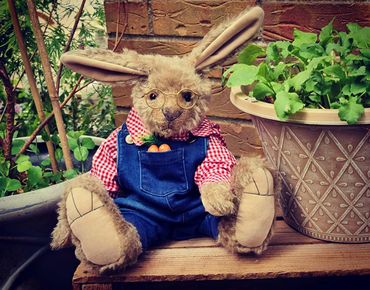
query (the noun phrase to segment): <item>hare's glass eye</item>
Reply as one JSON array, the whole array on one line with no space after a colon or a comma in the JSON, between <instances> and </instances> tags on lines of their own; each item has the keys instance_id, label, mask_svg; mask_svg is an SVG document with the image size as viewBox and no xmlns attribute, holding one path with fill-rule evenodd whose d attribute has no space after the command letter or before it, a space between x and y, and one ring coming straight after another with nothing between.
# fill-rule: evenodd
<instances>
[{"instance_id":1,"label":"hare's glass eye","mask_svg":"<svg viewBox=\"0 0 370 290\"><path fill-rule=\"evenodd\" d=\"M191 91L182 91L181 94L182 97L185 102L192 102L192 99L193 95Z\"/></svg>"},{"instance_id":2,"label":"hare's glass eye","mask_svg":"<svg viewBox=\"0 0 370 290\"><path fill-rule=\"evenodd\" d=\"M188 89L184 89L178 93L178 104L181 108L186 109L191 109L196 104L198 95L192 91Z\"/></svg>"},{"instance_id":3,"label":"hare's glass eye","mask_svg":"<svg viewBox=\"0 0 370 290\"><path fill-rule=\"evenodd\" d=\"M152 101L156 100L158 96L158 94L154 92L153 92L149 94L149 99Z\"/></svg>"}]
</instances>

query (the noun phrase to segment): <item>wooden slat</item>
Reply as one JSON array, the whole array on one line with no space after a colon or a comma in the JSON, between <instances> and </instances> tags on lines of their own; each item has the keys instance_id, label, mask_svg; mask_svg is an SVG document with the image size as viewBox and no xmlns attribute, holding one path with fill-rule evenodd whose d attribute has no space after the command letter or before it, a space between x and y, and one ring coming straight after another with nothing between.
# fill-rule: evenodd
<instances>
[{"instance_id":1,"label":"wooden slat","mask_svg":"<svg viewBox=\"0 0 370 290\"><path fill-rule=\"evenodd\" d=\"M144 255L136 265L121 275L105 276L100 276L89 268L81 264L75 272L74 283L107 283L155 281L175 281L226 280L255 279L324 276L361 275L370 274L370 244L364 244L352 245L346 244L322 243L318 244L303 244L286 246L282 245L272 246L261 256L240 256L231 254L221 247L211 248L193 248L159 249L151 251Z\"/></svg>"},{"instance_id":2,"label":"wooden slat","mask_svg":"<svg viewBox=\"0 0 370 290\"><path fill-rule=\"evenodd\" d=\"M275 233L270 243L272 245L279 245L302 244L306 244L323 243L322 241L308 237L299 233L290 227L282 220L276 220L274 231ZM218 247L215 241L209 238L198 238L196 239L187 240L181 241L172 241L165 244L157 248L159 249L178 248L187 248L210 247Z\"/></svg>"}]
</instances>

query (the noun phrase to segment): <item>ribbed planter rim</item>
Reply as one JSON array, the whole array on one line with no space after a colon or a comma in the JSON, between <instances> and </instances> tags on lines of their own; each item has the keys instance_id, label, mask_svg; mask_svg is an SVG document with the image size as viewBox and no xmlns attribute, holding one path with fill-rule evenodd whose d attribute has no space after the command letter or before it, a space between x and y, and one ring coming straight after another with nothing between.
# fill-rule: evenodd
<instances>
[{"instance_id":1,"label":"ribbed planter rim","mask_svg":"<svg viewBox=\"0 0 370 290\"><path fill-rule=\"evenodd\" d=\"M244 112L249 114L268 119L283 122L287 122L316 125L344 125L348 126L347 122L339 120L337 109L316 109L306 108L290 117L285 121L278 118L275 112L273 104L263 102L250 98L238 87L235 87L231 89L230 97L231 103ZM365 108L364 114L356 124L370 124L370 108Z\"/></svg>"},{"instance_id":2,"label":"ribbed planter rim","mask_svg":"<svg viewBox=\"0 0 370 290\"><path fill-rule=\"evenodd\" d=\"M13 220L23 219L35 215L53 211L56 209L56 205L61 198L65 184L69 181L66 181L44 188L20 194L18 194L0 198L0 223L4 223ZM93 136L84 135L80 137L90 137L96 145L99 145L106 139ZM36 136L36 142L44 142L41 136ZM22 137L17 139L27 140L29 137Z\"/></svg>"}]
</instances>

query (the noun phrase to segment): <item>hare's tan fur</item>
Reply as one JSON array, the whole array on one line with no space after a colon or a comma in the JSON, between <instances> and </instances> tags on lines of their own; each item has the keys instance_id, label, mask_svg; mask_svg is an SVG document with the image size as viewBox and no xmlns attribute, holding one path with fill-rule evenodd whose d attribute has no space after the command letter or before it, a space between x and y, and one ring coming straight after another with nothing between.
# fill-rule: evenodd
<instances>
[{"instance_id":1,"label":"hare's tan fur","mask_svg":"<svg viewBox=\"0 0 370 290\"><path fill-rule=\"evenodd\" d=\"M211 91L212 81L204 75L212 67L216 67L227 58L231 58L241 47L240 38L244 42L250 40L258 34L262 23L263 13L259 7L244 12L233 20L226 21L210 31L192 52L184 56L141 55L134 51L125 49L120 53L97 49L70 52L63 55L62 62L74 70L99 81L116 84L134 84L132 92L133 105L148 131L154 134L167 138L174 138L190 132L198 126L206 114L211 97ZM272 228L259 247L250 247L240 244L235 235L238 212L240 202L243 197L243 189L253 181L252 177L255 170L259 168L267 168L265 162L259 157L248 157L240 162L235 168L231 184L225 181L221 182L205 183L199 188L203 205L209 213L218 216L223 216L219 226L219 233L218 242L232 252L245 253L251 252L260 253L265 249L272 234ZM117 269L121 269L135 262L141 251L141 246L138 234L133 226L124 221L118 210L99 181L90 176L80 178L66 189L66 193L59 207L59 218L57 227L54 229L52 247L59 248L71 243L76 246L76 255L80 260L88 262L81 247L81 243L72 233L66 217L66 200L73 187L82 187L96 194L107 209L115 223L115 229L122 237L122 244L125 249L125 256L111 264L98 267L102 273ZM198 96L197 102L189 109L185 109L178 105L177 98L177 93L184 89L189 89ZM165 92L166 100L162 107L153 109L147 103L144 96L152 90ZM243 31L248 33L248 38L244 39ZM169 111L173 117L169 118Z\"/></svg>"}]
</instances>

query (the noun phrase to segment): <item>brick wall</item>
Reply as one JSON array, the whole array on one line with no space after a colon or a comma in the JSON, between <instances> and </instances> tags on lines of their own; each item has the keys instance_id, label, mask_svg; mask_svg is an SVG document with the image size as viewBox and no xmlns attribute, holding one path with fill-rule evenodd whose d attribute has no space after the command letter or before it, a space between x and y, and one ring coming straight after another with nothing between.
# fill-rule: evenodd
<instances>
[{"instance_id":1,"label":"brick wall","mask_svg":"<svg viewBox=\"0 0 370 290\"><path fill-rule=\"evenodd\" d=\"M117 38L124 31L124 36L119 44L119 50L124 47L136 50L141 53L157 53L167 55L182 55L188 53L213 25L222 22L225 17L236 15L242 10L251 5L259 5L265 10L265 17L263 39L269 41L292 38L293 27L308 31L317 31L335 17L334 26L338 29L344 28L347 22L356 22L362 25L370 25L370 1L327 1L323 0L307 1L297 0L283 1L261 0L246 0L242 1L232 0L132 0L125 1L111 0L105 0L105 8L109 41L109 48L113 47ZM229 100L229 90L220 87L212 99L209 117L221 125L222 130L230 148L237 157L246 151L262 152L259 139L248 115L233 107ZM114 100L117 108L116 121L117 127L126 119L131 103L130 97L131 87L114 87L113 90ZM210 73L213 78L220 78L221 72L215 70Z\"/></svg>"}]
</instances>

